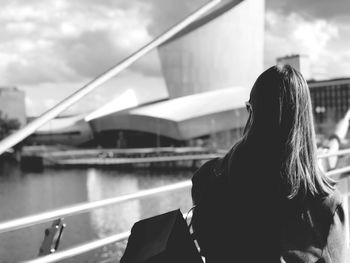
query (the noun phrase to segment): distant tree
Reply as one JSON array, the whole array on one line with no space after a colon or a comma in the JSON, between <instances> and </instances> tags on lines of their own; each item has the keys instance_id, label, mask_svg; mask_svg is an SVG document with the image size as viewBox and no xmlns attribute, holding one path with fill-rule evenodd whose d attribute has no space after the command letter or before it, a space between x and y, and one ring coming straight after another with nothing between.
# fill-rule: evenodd
<instances>
[{"instance_id":1,"label":"distant tree","mask_svg":"<svg viewBox=\"0 0 350 263\"><path fill-rule=\"evenodd\" d=\"M7 115L0 111L0 140L1 140L6 137L12 132L20 128L20 123L17 119L13 119L9 118L8 117Z\"/></svg>"}]
</instances>

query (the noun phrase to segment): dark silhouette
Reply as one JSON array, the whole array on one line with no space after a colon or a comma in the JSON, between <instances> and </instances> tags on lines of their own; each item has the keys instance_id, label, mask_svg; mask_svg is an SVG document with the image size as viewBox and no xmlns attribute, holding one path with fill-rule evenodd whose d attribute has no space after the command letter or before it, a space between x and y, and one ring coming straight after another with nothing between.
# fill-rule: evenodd
<instances>
[{"instance_id":1,"label":"dark silhouette","mask_svg":"<svg viewBox=\"0 0 350 263\"><path fill-rule=\"evenodd\" d=\"M289 65L271 67L259 76L252 89L247 107L249 114L243 137L224 157L211 160L202 166L193 176L192 198L195 205L193 223L195 234L207 263L220 262L261 262L265 263L282 262L330 262L343 263L346 249L345 238L344 214L339 193L335 189L335 183L322 172L317 165L315 136L310 95L308 87L301 74Z\"/></svg>"}]
</instances>

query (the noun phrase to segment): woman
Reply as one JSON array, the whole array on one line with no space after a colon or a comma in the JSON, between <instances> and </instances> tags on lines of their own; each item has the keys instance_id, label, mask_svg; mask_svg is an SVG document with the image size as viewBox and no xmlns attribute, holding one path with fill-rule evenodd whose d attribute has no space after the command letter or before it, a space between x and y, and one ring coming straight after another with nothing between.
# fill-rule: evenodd
<instances>
[{"instance_id":1,"label":"woman","mask_svg":"<svg viewBox=\"0 0 350 263\"><path fill-rule=\"evenodd\" d=\"M271 67L259 76L252 89L247 107L249 114L243 137L223 158L211 160L202 166L193 176L192 198L195 206L193 220L194 233L207 263L218 262L299 262L322 262L343 263L346 249L345 238L344 214L339 193L335 189L335 183L324 175L317 165L315 136L313 122L311 101L308 87L301 74L289 65Z\"/></svg>"}]
</instances>

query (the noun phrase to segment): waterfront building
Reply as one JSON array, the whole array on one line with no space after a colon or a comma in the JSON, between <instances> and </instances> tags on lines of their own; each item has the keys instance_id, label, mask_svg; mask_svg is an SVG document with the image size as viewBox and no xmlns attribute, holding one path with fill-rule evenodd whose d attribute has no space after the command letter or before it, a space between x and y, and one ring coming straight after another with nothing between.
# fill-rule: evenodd
<instances>
[{"instance_id":1,"label":"waterfront building","mask_svg":"<svg viewBox=\"0 0 350 263\"><path fill-rule=\"evenodd\" d=\"M329 135L332 131L332 127L341 119L342 119L350 107L350 78L342 78L340 79L333 79L318 81L309 81L308 84L310 89L311 99L312 99L314 116L316 127L317 132L322 134Z\"/></svg>"},{"instance_id":2,"label":"waterfront building","mask_svg":"<svg viewBox=\"0 0 350 263\"><path fill-rule=\"evenodd\" d=\"M84 115L79 115L75 116L71 116L63 117L56 118L50 121L41 127L33 134L26 139L26 144L37 145L61 145L78 146L83 145L93 140L93 134L89 123L84 121Z\"/></svg>"},{"instance_id":3,"label":"waterfront building","mask_svg":"<svg viewBox=\"0 0 350 263\"><path fill-rule=\"evenodd\" d=\"M169 94L169 100L135 108L129 111L116 112L90 120L97 142L103 146L110 145L132 147L179 146L203 146L229 148L242 134L243 128L247 117L244 102L248 100L250 89L256 78L263 70L264 8L265 0L246 0L237 2L225 6L203 18L186 30L158 49L163 74ZM162 32L153 32L157 34Z\"/></svg>"},{"instance_id":4,"label":"waterfront building","mask_svg":"<svg viewBox=\"0 0 350 263\"><path fill-rule=\"evenodd\" d=\"M105 147L111 146L118 147L122 146L127 147L191 146L197 146L220 147L227 148L242 135L243 128L247 119L247 113L243 102L247 100L244 88L230 88L214 91L185 96L174 99L134 108L126 111L113 113L108 115L91 120L90 123L99 144Z\"/></svg>"},{"instance_id":5,"label":"waterfront building","mask_svg":"<svg viewBox=\"0 0 350 263\"><path fill-rule=\"evenodd\" d=\"M245 0L225 3L213 12L205 16L162 46L158 50L164 79L167 86L169 97L166 101L156 102L149 105L132 106L130 110L122 109L116 105L105 114L90 113L85 119L91 126L94 136L93 143L105 147L115 147L119 148L130 147L183 146L204 146L228 148L241 136L247 116L244 102L248 100L250 89L256 78L263 70L264 8L265 0ZM45 131L47 137L53 141L55 132L52 128ZM35 136L43 138L44 134L37 132ZM161 32L152 32L156 34Z\"/></svg>"},{"instance_id":6,"label":"waterfront building","mask_svg":"<svg viewBox=\"0 0 350 263\"><path fill-rule=\"evenodd\" d=\"M25 99L25 92L15 87L9 86L2 86L4 87L0 87L0 110L3 115L10 119L16 119L20 124L22 126L27 123L26 122L26 118Z\"/></svg>"},{"instance_id":7,"label":"waterfront building","mask_svg":"<svg viewBox=\"0 0 350 263\"><path fill-rule=\"evenodd\" d=\"M316 80L312 79L309 60L308 56L304 55L295 54L293 55L277 58L277 64L288 64L300 71L307 80L310 91L313 109L316 132L326 137L328 137L332 133L336 123L344 117L350 106L350 78L345 78L321 80Z\"/></svg>"},{"instance_id":8,"label":"waterfront building","mask_svg":"<svg viewBox=\"0 0 350 263\"><path fill-rule=\"evenodd\" d=\"M256 78L263 70L263 61L264 21L265 11L264 0L244 0L237 4L237 1L231 1L236 3L234 7L230 6L220 13L209 14L216 17L204 18L198 22L190 32L185 32L176 38L162 46L158 49L164 78L167 86L170 99L193 94L232 87L245 87L248 95L251 87Z\"/></svg>"}]
</instances>

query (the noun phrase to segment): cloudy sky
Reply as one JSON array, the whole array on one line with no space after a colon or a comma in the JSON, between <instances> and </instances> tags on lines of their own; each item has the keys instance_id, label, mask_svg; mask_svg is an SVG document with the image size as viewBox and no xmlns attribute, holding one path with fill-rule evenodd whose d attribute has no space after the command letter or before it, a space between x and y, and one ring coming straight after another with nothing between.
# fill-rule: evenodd
<instances>
[{"instance_id":1,"label":"cloudy sky","mask_svg":"<svg viewBox=\"0 0 350 263\"><path fill-rule=\"evenodd\" d=\"M28 115L38 115L51 106L150 40L154 34L167 28L175 21L189 13L194 7L205 2L201 0L47 0L1 0L0 19L0 72L1 80L0 85L16 85L27 93L26 103ZM319 79L350 76L350 0L266 0L265 37L265 68L275 63L276 57L295 53L308 54L311 60L313 76ZM165 84L162 78L157 53L153 51L130 69L108 83L81 103L71 108L69 112L84 112L105 104L123 93L137 90L135 97L140 101L147 101L153 93L162 98L166 96Z\"/></svg>"}]
</instances>

